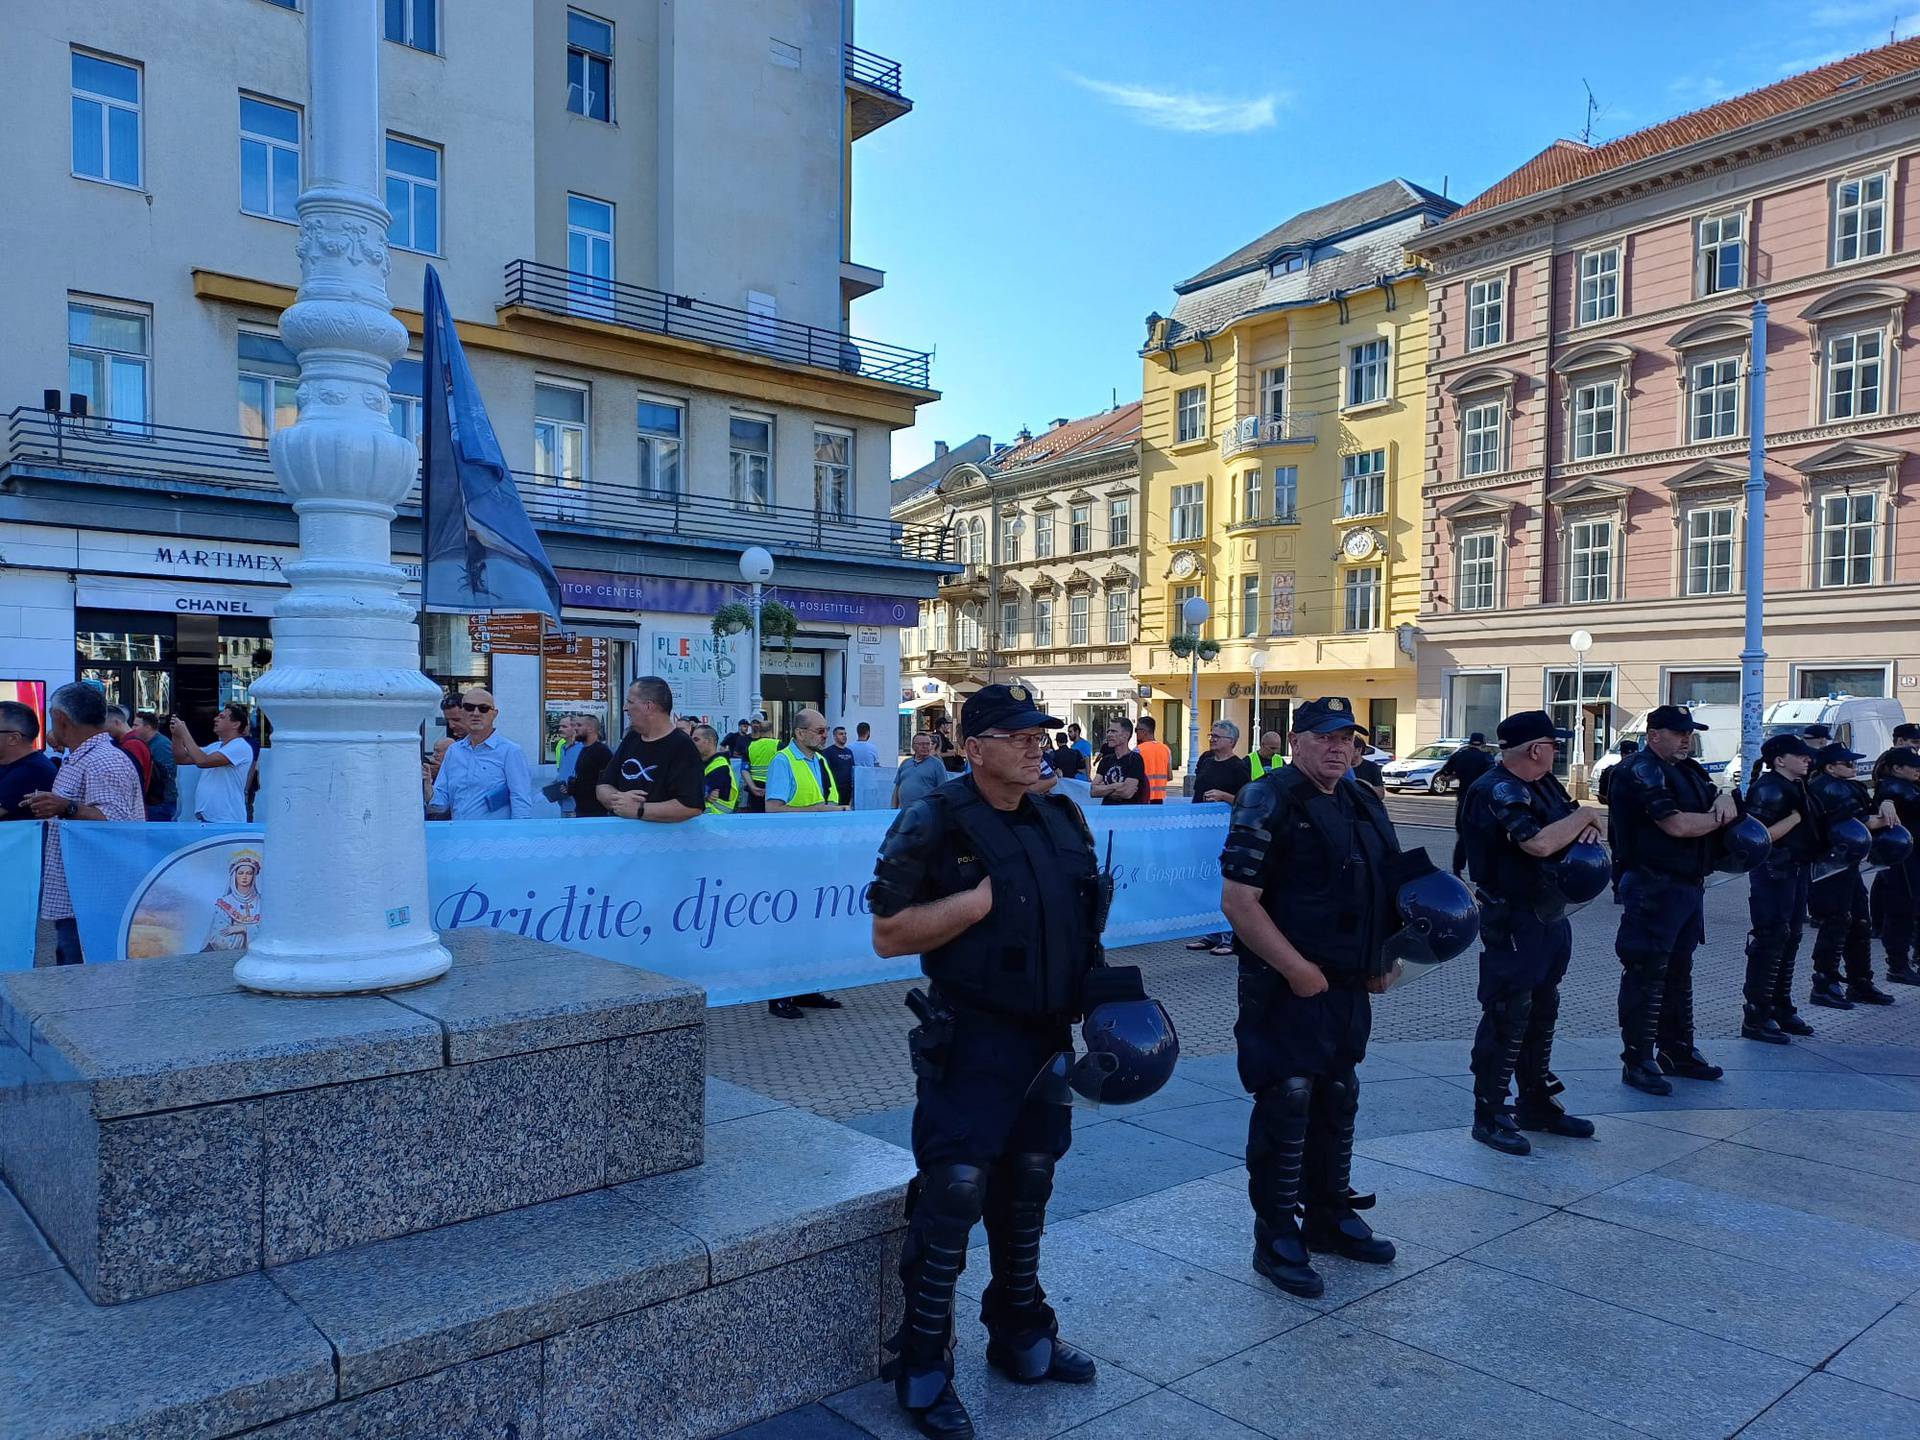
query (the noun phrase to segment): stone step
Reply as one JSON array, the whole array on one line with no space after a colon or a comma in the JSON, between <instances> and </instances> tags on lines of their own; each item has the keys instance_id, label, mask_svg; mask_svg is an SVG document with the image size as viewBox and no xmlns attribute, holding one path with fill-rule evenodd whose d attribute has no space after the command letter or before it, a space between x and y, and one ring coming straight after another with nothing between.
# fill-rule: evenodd
<instances>
[{"instance_id":1,"label":"stone step","mask_svg":"<svg viewBox=\"0 0 1920 1440\"><path fill-rule=\"evenodd\" d=\"M356 1247L115 1307L92 1305L0 1191L0 1354L26 1356L18 1385L0 1388L0 1435L234 1434L255 1426L273 1440L487 1435L572 1440L635 1435L704 1440L856 1384L876 1373L882 1336L897 1320L894 1277L911 1157L885 1142L726 1086L715 1107L733 1116L706 1127L704 1165Z\"/></svg>"}]
</instances>

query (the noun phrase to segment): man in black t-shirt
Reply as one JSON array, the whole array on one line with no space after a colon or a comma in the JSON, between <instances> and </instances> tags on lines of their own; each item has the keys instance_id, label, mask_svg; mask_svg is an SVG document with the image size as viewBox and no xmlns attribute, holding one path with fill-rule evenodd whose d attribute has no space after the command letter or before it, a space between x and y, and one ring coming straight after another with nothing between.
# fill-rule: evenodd
<instances>
[{"instance_id":1,"label":"man in black t-shirt","mask_svg":"<svg viewBox=\"0 0 1920 1440\"><path fill-rule=\"evenodd\" d=\"M834 727L831 744L822 747L820 752L832 775L842 803L850 810L854 807L854 782L855 756L849 745L846 727L842 725Z\"/></svg>"},{"instance_id":2,"label":"man in black t-shirt","mask_svg":"<svg viewBox=\"0 0 1920 1440\"><path fill-rule=\"evenodd\" d=\"M1072 744L1067 732L1060 732L1056 737L1056 748L1051 751L1048 758L1056 774L1061 778L1079 778L1087 769L1087 760Z\"/></svg>"},{"instance_id":3,"label":"man in black t-shirt","mask_svg":"<svg viewBox=\"0 0 1920 1440\"><path fill-rule=\"evenodd\" d=\"M1106 742L1090 787L1092 796L1101 800L1103 805L1146 804L1149 800L1148 783L1143 759L1132 747L1133 723L1124 717L1117 717L1108 723L1105 734Z\"/></svg>"},{"instance_id":4,"label":"man in black t-shirt","mask_svg":"<svg viewBox=\"0 0 1920 1440\"><path fill-rule=\"evenodd\" d=\"M728 735L721 741L720 750L732 760L744 766L749 762L749 749L752 739L752 724L750 720L742 719L734 732Z\"/></svg>"},{"instance_id":5,"label":"man in black t-shirt","mask_svg":"<svg viewBox=\"0 0 1920 1440\"><path fill-rule=\"evenodd\" d=\"M630 728L599 778L594 794L610 815L666 823L688 820L703 812L702 761L693 739L674 724L672 690L662 678L650 676L636 680L629 688L625 708Z\"/></svg>"},{"instance_id":6,"label":"man in black t-shirt","mask_svg":"<svg viewBox=\"0 0 1920 1440\"><path fill-rule=\"evenodd\" d=\"M609 813L600 802L596 792L604 773L612 758L612 752L602 737L598 716L590 714L576 717L576 732L581 748L572 777L567 783L575 804L574 815L579 818L604 817Z\"/></svg>"},{"instance_id":7,"label":"man in black t-shirt","mask_svg":"<svg viewBox=\"0 0 1920 1440\"><path fill-rule=\"evenodd\" d=\"M1198 803L1233 802L1241 789L1252 781L1249 760L1233 753L1240 734L1234 722L1223 719L1214 723L1209 736L1210 750L1198 759L1194 772L1191 798ZM1187 943L1186 948L1191 951L1208 950L1221 957L1234 955L1232 933L1225 931L1197 938Z\"/></svg>"}]
</instances>

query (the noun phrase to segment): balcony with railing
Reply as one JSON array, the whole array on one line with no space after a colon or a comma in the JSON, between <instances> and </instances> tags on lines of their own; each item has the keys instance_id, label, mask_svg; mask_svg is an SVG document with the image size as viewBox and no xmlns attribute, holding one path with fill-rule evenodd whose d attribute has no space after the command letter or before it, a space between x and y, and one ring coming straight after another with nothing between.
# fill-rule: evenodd
<instances>
[{"instance_id":1,"label":"balcony with railing","mask_svg":"<svg viewBox=\"0 0 1920 1440\"><path fill-rule=\"evenodd\" d=\"M1281 417L1248 416L1239 419L1222 435L1220 447L1223 460L1245 452L1270 446L1293 444L1312 444L1317 438L1318 413L1309 411L1289 411Z\"/></svg>"},{"instance_id":2,"label":"balcony with railing","mask_svg":"<svg viewBox=\"0 0 1920 1440\"><path fill-rule=\"evenodd\" d=\"M506 265L503 308L517 307L585 319L743 352L785 363L808 366L915 389L929 388L931 354L818 327L520 259Z\"/></svg>"},{"instance_id":3,"label":"balcony with railing","mask_svg":"<svg viewBox=\"0 0 1920 1440\"><path fill-rule=\"evenodd\" d=\"M854 559L898 559L944 563L951 539L940 526L905 527L896 522L813 508L766 505L753 498L688 494L597 477L582 480L513 470L517 488L530 518L540 530L684 542L729 549L756 542L778 553L808 551ZM23 406L6 416L5 449L0 455L0 484L17 477L85 480L110 478L138 488L203 494L251 494L264 503L285 498L272 471L265 439L241 433L74 418ZM416 518L421 507L418 477L400 509Z\"/></svg>"},{"instance_id":4,"label":"balcony with railing","mask_svg":"<svg viewBox=\"0 0 1920 1440\"><path fill-rule=\"evenodd\" d=\"M852 111L852 139L858 139L904 115L912 109L912 102L903 95L901 63L849 44L845 50L843 71Z\"/></svg>"}]
</instances>

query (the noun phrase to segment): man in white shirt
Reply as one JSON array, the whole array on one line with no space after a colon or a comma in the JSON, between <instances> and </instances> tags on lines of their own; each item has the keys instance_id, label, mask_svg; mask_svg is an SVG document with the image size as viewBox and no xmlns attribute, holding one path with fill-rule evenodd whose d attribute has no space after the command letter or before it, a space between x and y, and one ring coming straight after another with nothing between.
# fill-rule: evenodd
<instances>
[{"instance_id":1,"label":"man in white shirt","mask_svg":"<svg viewBox=\"0 0 1920 1440\"><path fill-rule=\"evenodd\" d=\"M427 807L429 819L484 820L532 818L531 768L522 749L514 742L494 734L498 714L492 694L484 689L472 688L462 694L461 707L468 733L446 752Z\"/></svg>"},{"instance_id":2,"label":"man in white shirt","mask_svg":"<svg viewBox=\"0 0 1920 1440\"><path fill-rule=\"evenodd\" d=\"M245 797L247 781L256 756L246 737L249 719L247 707L237 701L224 706L214 717L215 743L203 749L192 738L183 720L174 717L170 727L177 766L196 766L201 772L194 794L194 818L204 823L244 823L248 820Z\"/></svg>"}]
</instances>

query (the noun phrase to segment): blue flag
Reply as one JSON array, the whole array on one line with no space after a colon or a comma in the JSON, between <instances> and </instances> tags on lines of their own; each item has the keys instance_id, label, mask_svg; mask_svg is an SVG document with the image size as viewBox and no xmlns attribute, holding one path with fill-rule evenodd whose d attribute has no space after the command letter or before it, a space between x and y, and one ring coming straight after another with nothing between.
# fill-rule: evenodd
<instances>
[{"instance_id":1,"label":"blue flag","mask_svg":"<svg viewBox=\"0 0 1920 1440\"><path fill-rule=\"evenodd\" d=\"M435 269L426 267L423 362L423 602L426 609L457 612L540 611L561 619L561 593L558 579L522 503L469 368Z\"/></svg>"}]
</instances>

